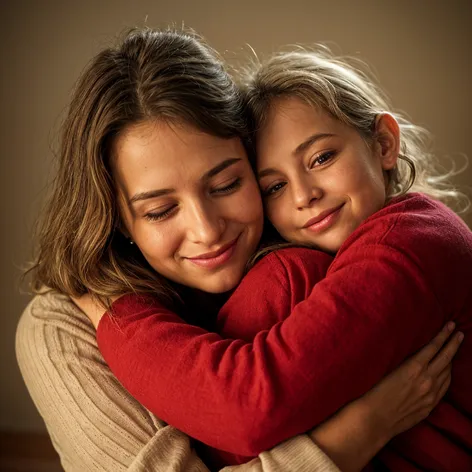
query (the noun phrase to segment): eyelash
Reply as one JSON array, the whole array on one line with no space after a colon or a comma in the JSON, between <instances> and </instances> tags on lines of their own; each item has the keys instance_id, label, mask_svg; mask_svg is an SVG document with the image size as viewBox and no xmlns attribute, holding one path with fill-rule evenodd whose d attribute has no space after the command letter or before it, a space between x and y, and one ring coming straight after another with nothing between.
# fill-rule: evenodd
<instances>
[{"instance_id":1,"label":"eyelash","mask_svg":"<svg viewBox=\"0 0 472 472\"><path fill-rule=\"evenodd\" d=\"M270 187L261 193L263 193L263 196L268 197L273 195L283 188L286 184L285 182L280 182ZM279 186L283 186L277 189L275 189Z\"/></svg>"},{"instance_id":2,"label":"eyelash","mask_svg":"<svg viewBox=\"0 0 472 472\"><path fill-rule=\"evenodd\" d=\"M162 212L158 213L148 213L144 216L147 220L152 222L157 221L164 219L172 213L172 212L176 207L176 205L173 205L173 206L166 210Z\"/></svg>"},{"instance_id":3,"label":"eyelash","mask_svg":"<svg viewBox=\"0 0 472 472\"><path fill-rule=\"evenodd\" d=\"M230 193L235 190L241 186L242 180L241 178L237 178L234 180L228 185L224 187L215 189L210 193L217 194L226 194Z\"/></svg>"},{"instance_id":4,"label":"eyelash","mask_svg":"<svg viewBox=\"0 0 472 472\"><path fill-rule=\"evenodd\" d=\"M215 194L220 196L232 193L232 192L240 187L242 179L241 178L237 178L228 185L224 187L215 189L210 192L213 194ZM151 212L146 214L145 217L147 220L152 222L162 220L168 217L173 212L177 205L173 205L173 206L162 212L158 213L153 213Z\"/></svg>"},{"instance_id":5,"label":"eyelash","mask_svg":"<svg viewBox=\"0 0 472 472\"><path fill-rule=\"evenodd\" d=\"M319 160L324 158L328 159L325 162L317 164L319 165L317 166L321 166L325 164L331 160L335 155L336 154L335 151L334 151L330 150L332 151L327 151L323 153L318 156L312 161L310 165L310 169L312 169Z\"/></svg>"},{"instance_id":6,"label":"eyelash","mask_svg":"<svg viewBox=\"0 0 472 472\"><path fill-rule=\"evenodd\" d=\"M309 167L311 170L315 167L323 166L328 162L335 156L336 152L334 151L328 151L319 155L312 161ZM286 182L280 182L270 187L266 190L262 192L264 196L271 196L278 192L286 185ZM326 162L319 163L319 161L324 158L326 158ZM318 165L314 165L318 162Z\"/></svg>"}]
</instances>

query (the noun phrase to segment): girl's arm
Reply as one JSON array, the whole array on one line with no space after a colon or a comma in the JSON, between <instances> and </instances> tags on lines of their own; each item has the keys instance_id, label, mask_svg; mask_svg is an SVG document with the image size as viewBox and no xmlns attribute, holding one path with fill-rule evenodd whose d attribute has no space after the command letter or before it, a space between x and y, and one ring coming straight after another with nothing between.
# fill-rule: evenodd
<instances>
[{"instance_id":1,"label":"girl's arm","mask_svg":"<svg viewBox=\"0 0 472 472\"><path fill-rule=\"evenodd\" d=\"M207 468L195 453L187 436L150 413L128 394L112 374L103 359L96 344L95 331L83 313L75 307L68 297L51 291L35 298L25 310L18 326L16 340L16 354L23 378L34 402L46 424L64 469L68 472L77 471L96 472L106 470L121 472L162 472L172 470L176 472L209 472ZM225 468L224 472L283 472L291 470L301 472L340 472L333 462L319 449L308 435L301 435L283 443L245 465Z\"/></svg>"},{"instance_id":2,"label":"girl's arm","mask_svg":"<svg viewBox=\"0 0 472 472\"><path fill-rule=\"evenodd\" d=\"M381 245L372 245L352 252L348 261L338 263L338 268L316 285L307 300L297 305L290 316L267 331L259 332L251 343L222 337L186 323L151 298L124 296L113 304L114 317L102 317L97 332L99 347L112 370L126 388L151 411L188 434L214 447L244 456L253 456L290 437L310 429L335 413L339 408L362 395L410 354L425 344L446 321L443 313L417 265L405 254ZM267 278L252 286L252 291L259 291L272 275L270 271Z\"/></svg>"},{"instance_id":3,"label":"girl's arm","mask_svg":"<svg viewBox=\"0 0 472 472\"><path fill-rule=\"evenodd\" d=\"M425 418L443 396L450 382L451 361L458 349L461 339L458 335L453 336L445 348L438 354L454 327L449 324L433 341L389 375L364 396L348 405L308 434L344 472L353 472L361 470L393 436L413 426L418 422ZM274 470L312 470L329 470L333 467L321 452L313 454L313 447L305 437L299 436L261 455L262 465ZM258 460L249 463L244 467L255 467Z\"/></svg>"}]
</instances>

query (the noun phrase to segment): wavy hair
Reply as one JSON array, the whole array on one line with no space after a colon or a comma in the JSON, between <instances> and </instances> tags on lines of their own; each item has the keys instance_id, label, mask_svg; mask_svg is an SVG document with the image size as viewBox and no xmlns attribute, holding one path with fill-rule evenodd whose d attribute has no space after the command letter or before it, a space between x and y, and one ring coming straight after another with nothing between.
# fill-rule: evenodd
<instances>
[{"instance_id":1,"label":"wavy hair","mask_svg":"<svg viewBox=\"0 0 472 472\"><path fill-rule=\"evenodd\" d=\"M245 94L245 100L253 134L257 140L257 130L263 127L274 99L291 96L297 97L316 107L320 107L342 122L356 129L367 142L371 142L375 136L375 121L378 114L389 111L398 121L400 129L400 149L399 158L396 168L388 172L389 184L387 191L388 198L402 195L410 191L417 191L425 193L450 205L459 207L459 202L464 203L462 211L468 208L469 202L467 197L448 183L449 178L457 174L454 166L450 172L443 172L432 154L428 151L429 133L424 129L413 124L401 113L393 112L389 99L370 75L362 62L336 56L326 47L319 45L310 50L299 47L290 51L275 54L263 62L255 61L252 66L242 72L240 80Z\"/></svg>"},{"instance_id":2,"label":"wavy hair","mask_svg":"<svg viewBox=\"0 0 472 472\"><path fill-rule=\"evenodd\" d=\"M194 33L190 31L136 29L129 31L117 46L105 49L92 60L79 79L63 126L57 164L58 170L46 208L38 225L37 245L37 257L28 271L32 276L33 291L41 291L45 286L73 296L91 293L109 305L109 297L125 293L151 293L158 296L163 302L173 303L179 296L171 283L151 268L135 245L130 245L120 230L122 226L110 164L110 154L113 141L126 128L137 123L150 120L187 123L207 133L224 138L240 137L246 145L249 135L240 91L226 70L220 57Z\"/></svg>"}]
</instances>

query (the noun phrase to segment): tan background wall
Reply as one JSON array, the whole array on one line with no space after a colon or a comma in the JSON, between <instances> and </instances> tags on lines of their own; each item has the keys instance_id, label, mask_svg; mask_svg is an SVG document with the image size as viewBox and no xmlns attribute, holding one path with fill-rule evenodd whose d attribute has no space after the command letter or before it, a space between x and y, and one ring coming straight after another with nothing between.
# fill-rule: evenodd
<instances>
[{"instance_id":1,"label":"tan background wall","mask_svg":"<svg viewBox=\"0 0 472 472\"><path fill-rule=\"evenodd\" d=\"M471 4L467 1L376 0L372 1L295 0L249 1L170 0L62 1L23 1L3 0L0 7L1 121L0 125L1 231L0 290L0 430L41 430L43 426L29 398L18 371L14 356L14 333L18 318L29 298L18 291L19 266L29 259L32 223L38 212L45 185L49 176L55 136L74 82L89 58L125 27L139 25L162 26L172 22L188 25L200 32L220 51L240 51L247 42L259 52L269 52L284 44L327 41L338 45L342 53L361 56L373 65L381 82L393 98L395 105L409 114L414 121L429 128L436 137L434 148L439 155L465 153L472 159L472 145L469 112L472 101ZM456 182L472 184L472 166ZM467 221L471 226L472 218L469 214Z\"/></svg>"}]
</instances>

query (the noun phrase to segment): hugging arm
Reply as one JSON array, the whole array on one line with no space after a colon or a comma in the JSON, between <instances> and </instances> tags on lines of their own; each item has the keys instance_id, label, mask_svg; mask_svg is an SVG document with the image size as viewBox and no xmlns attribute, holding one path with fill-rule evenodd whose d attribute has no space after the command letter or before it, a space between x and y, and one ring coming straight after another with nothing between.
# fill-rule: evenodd
<instances>
[{"instance_id":1,"label":"hugging arm","mask_svg":"<svg viewBox=\"0 0 472 472\"><path fill-rule=\"evenodd\" d=\"M258 333L251 342L223 338L219 335L185 323L173 313L149 298L123 297L114 304L115 318L103 317L97 332L100 349L111 368L126 388L148 408L173 425L213 447L246 456L253 456L292 436L308 430L335 413L339 408L363 394L411 353L418 349L439 330L445 320L417 265L405 254L385 245L373 244L350 252L349 257L340 258L328 276L316 285L307 300L297 305L290 316L267 331Z\"/></svg>"},{"instance_id":2,"label":"hugging arm","mask_svg":"<svg viewBox=\"0 0 472 472\"><path fill-rule=\"evenodd\" d=\"M89 321L81 311L77 309L67 296L52 291L34 298L23 314L17 330L16 346L17 358L25 383L34 402L45 422L64 469L68 472L100 472L104 471L131 472L209 472L207 468L194 451L188 436L162 421L144 408L123 388L106 365L96 345L95 331ZM245 465L225 468L225 472L280 472L290 470L309 472L338 472L337 468L307 435L301 435L283 443Z\"/></svg>"}]
</instances>

